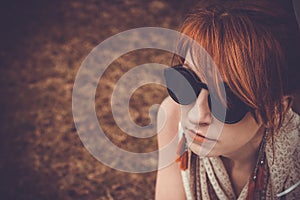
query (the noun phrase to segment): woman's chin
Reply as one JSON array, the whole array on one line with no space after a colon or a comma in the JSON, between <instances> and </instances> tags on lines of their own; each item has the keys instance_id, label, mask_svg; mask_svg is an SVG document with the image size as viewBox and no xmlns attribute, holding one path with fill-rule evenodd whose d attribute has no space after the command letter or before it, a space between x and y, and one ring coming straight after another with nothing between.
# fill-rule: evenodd
<instances>
[{"instance_id":1,"label":"woman's chin","mask_svg":"<svg viewBox=\"0 0 300 200\"><path fill-rule=\"evenodd\" d=\"M208 146L206 145L194 143L193 142L189 144L189 148L192 152L201 157L209 157L218 156L213 153L213 146L211 145Z\"/></svg>"}]
</instances>

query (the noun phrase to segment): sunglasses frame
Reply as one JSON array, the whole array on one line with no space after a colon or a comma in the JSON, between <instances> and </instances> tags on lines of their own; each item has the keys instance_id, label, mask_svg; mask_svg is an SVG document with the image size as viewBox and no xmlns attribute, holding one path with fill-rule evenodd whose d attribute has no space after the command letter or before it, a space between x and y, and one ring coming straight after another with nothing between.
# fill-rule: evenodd
<instances>
[{"instance_id":1,"label":"sunglasses frame","mask_svg":"<svg viewBox=\"0 0 300 200\"><path fill-rule=\"evenodd\" d=\"M181 105L188 105L195 102L202 89L205 89L209 91L208 86L199 79L195 72L181 65L177 65L172 67L164 69L164 74L166 82L167 90L170 97L177 103ZM223 83L226 94L226 103L231 102L230 106L226 105L221 105L223 104L220 98L213 98L214 108L213 110L211 104L213 96L216 97L219 95L208 95L208 103L212 114L220 121L227 124L233 124L238 122L242 120L247 113L252 109L247 105L230 90L229 86L225 83ZM184 87L178 90L175 86L177 84L184 84ZM225 109L225 117L224 114L222 109Z\"/></svg>"}]
</instances>

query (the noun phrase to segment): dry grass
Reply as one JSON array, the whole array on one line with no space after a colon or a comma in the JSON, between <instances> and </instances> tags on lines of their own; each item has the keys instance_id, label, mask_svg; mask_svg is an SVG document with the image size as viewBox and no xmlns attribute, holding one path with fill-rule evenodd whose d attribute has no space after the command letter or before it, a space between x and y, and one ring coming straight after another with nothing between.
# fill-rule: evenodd
<instances>
[{"instance_id":1,"label":"dry grass","mask_svg":"<svg viewBox=\"0 0 300 200\"><path fill-rule=\"evenodd\" d=\"M196 0L180 1L129 1L51 1L47 3L32 1L8 1L1 6L2 22L1 30L2 46L0 53L1 61L1 121L0 170L1 180L0 193L1 199L110 199L154 199L154 194L156 171L143 174L125 173L110 168L97 161L83 146L78 136L74 125L71 108L72 89L76 73L83 60L94 47L102 41L115 34L128 29L145 26L156 26L177 29L182 21L187 10L193 6ZM143 50L125 55L118 59L112 64L100 83L96 95L96 108L99 121L113 143L126 150L137 152L149 152L157 149L156 138L138 139L129 136L118 128L114 122L108 102L115 83L125 72L137 65L150 62L169 64L171 58L169 53L155 50ZM166 94L163 88L155 85L149 85L139 88L133 95L130 102L130 111L132 119L138 124L143 125L149 123L148 110L153 103L160 103Z\"/></svg>"}]
</instances>

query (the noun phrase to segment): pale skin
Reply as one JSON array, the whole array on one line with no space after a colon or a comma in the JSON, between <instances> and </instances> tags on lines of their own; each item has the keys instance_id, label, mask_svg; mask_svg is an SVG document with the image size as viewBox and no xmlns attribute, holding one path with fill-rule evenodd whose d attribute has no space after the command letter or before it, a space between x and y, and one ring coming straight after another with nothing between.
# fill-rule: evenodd
<instances>
[{"instance_id":1,"label":"pale skin","mask_svg":"<svg viewBox=\"0 0 300 200\"><path fill-rule=\"evenodd\" d=\"M208 142L200 143L187 136L189 147L196 154L202 156L220 156L231 180L234 193L238 196L249 179L256 162L257 152L263 136L264 128L260 123L256 122L250 112L240 121L234 124L225 124L214 118L210 111L207 100L209 95L208 91L203 89L194 103L186 106L181 106L173 101L170 97L166 98L161 105L158 117L158 131L158 147L162 149L165 145L170 143L174 138L177 139L178 125L180 121L185 133L190 129L196 130L206 137L213 139L213 142ZM159 170L157 175L156 196L156 200L167 199L185 199L185 195L179 167L177 163L173 162L172 164ZM168 156L175 159L176 155L176 147L174 146L173 154L166 155L162 153L159 154L160 162ZM193 64L189 64L190 68L197 73ZM187 60L191 60L189 55L187 55ZM164 120L164 124L160 123ZM217 127L223 127L220 129Z\"/></svg>"},{"instance_id":2,"label":"pale skin","mask_svg":"<svg viewBox=\"0 0 300 200\"><path fill-rule=\"evenodd\" d=\"M216 143L207 156L220 156L227 171L231 181L234 192L238 196L249 179L256 162L257 158L258 149L264 134L265 128L261 124L256 122L251 114L247 113L245 117L239 122L235 124L225 124L220 135L209 134L209 137L216 139ZM159 153L159 163L161 164L165 158L175 161L178 138L178 124L180 121L183 128L192 128L196 125L201 133L206 133L208 126L213 126L221 123L211 115L207 102L208 91L202 90L199 95L197 101L193 104L186 106L181 106L176 103L168 96L161 105L158 116L158 145L160 149L169 144L169 149L168 153L162 152ZM160 167L157 174L156 191L155 198L158 200L170 199L179 200L186 199L179 167L177 162L172 162L167 166ZM199 148L201 145L205 147L205 143L200 144L196 142L192 142L189 146L194 153L201 155ZM287 95L284 99L285 112L291 107L291 98Z\"/></svg>"},{"instance_id":3,"label":"pale skin","mask_svg":"<svg viewBox=\"0 0 300 200\"><path fill-rule=\"evenodd\" d=\"M158 114L158 142L159 150L167 146L169 149L168 153L159 151L159 169L157 175L156 192L155 196L157 200L172 199L177 200L186 199L179 167L175 161L178 141L178 124L180 123L185 133L191 129L196 131L213 141L198 142L186 134L189 148L196 154L202 156L220 156L222 161L231 181L233 189L237 198L251 176L257 160L258 152L259 147L265 132L265 128L258 120L257 122L249 111L240 122L232 124L225 124L219 121L212 115L207 101L209 93L206 89L202 89L196 101L190 105L182 106L178 104L169 97L164 100L161 105ZM203 80L197 71L188 52L186 59L186 65L192 70ZM289 110L292 104L292 98L286 95L283 99L285 113ZM162 164L164 160L168 160L169 165Z\"/></svg>"},{"instance_id":4,"label":"pale skin","mask_svg":"<svg viewBox=\"0 0 300 200\"><path fill-rule=\"evenodd\" d=\"M224 124L216 119L211 114L207 101L208 95L208 91L202 90L199 95L197 101L193 104L181 107L182 116L181 123L184 130L189 129L193 129L198 131L204 135L215 140L215 144L206 156L221 156L222 160L232 182L233 188L237 196L238 196L249 179L256 162L258 150L260 144L265 130L262 125L256 122L250 112L239 122L234 124ZM202 152L203 151L210 146L203 143L191 142L190 148L195 154L202 155L200 147L202 146ZM209 125L213 127L219 125L224 125L221 132L215 131L208 132Z\"/></svg>"},{"instance_id":5,"label":"pale skin","mask_svg":"<svg viewBox=\"0 0 300 200\"><path fill-rule=\"evenodd\" d=\"M263 130L260 125L256 123L253 117L248 113L238 124L232 125L227 125L225 124L222 132L218 139L216 144L208 156L222 156L222 160L232 182L232 185L236 194L238 195L247 182L249 178L256 161L257 153L258 148L263 135ZM190 127L194 125L196 121L200 124L202 129L207 129L210 124L218 123L210 114L209 108L207 104L206 92L201 91L195 104L187 106L181 107L168 97L161 105L161 109L166 113L166 120L164 125L158 135L158 140L159 148L164 146L177 136L178 124L180 120L183 127L188 126ZM185 199L185 195L182 182L178 163L173 162L170 166L164 168L158 171L156 189L156 199ZM192 151L199 154L198 149L201 144L193 143L190 147ZM241 133L244 133L247 132L244 137L238 137L234 134L241 136ZM173 154L175 158L176 147Z\"/></svg>"},{"instance_id":6,"label":"pale skin","mask_svg":"<svg viewBox=\"0 0 300 200\"><path fill-rule=\"evenodd\" d=\"M180 200L185 199L185 194L181 177L180 170L177 163L173 162L171 164L158 170L157 174L155 199L159 200L168 199ZM160 130L158 134L158 143L159 149L163 148L166 145L170 143L173 139L177 137L178 125L179 120L180 122L180 108L172 99L168 97L163 102L160 107L159 113L165 113L158 115L158 122L166 121L164 124L159 124L158 130ZM158 157L163 158L169 156L174 160L176 156L176 151L177 145L173 145L169 154L164 155L160 152ZM161 158L158 162L162 162Z\"/></svg>"}]
</instances>

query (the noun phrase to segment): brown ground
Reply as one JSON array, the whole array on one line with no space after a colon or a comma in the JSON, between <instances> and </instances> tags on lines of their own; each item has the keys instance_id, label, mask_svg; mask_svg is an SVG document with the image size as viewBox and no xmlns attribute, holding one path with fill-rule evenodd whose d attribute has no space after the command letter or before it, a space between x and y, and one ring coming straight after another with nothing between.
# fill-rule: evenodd
<instances>
[{"instance_id":1,"label":"brown ground","mask_svg":"<svg viewBox=\"0 0 300 200\"><path fill-rule=\"evenodd\" d=\"M0 184L0 199L125 199L154 199L154 193L156 172L138 174L121 172L107 167L91 156L83 146L78 136L74 125L71 108L71 99L73 83L78 69L83 60L94 47L107 38L122 31L143 26L156 26L177 29L182 21L187 10L193 6L196 0L174 1L169 0L161 1L141 1L137 0L111 1L78 1L57 0L47 1L37 1L8 0L1 3L1 49L0 54L1 72L1 97L0 101L1 105ZM123 56L110 66L110 73L103 78L103 83L97 91L96 106L99 120L113 142L124 149L136 152L147 152L156 150L157 146L155 137L147 139L136 139L127 135L118 129L114 123L108 103L114 84L125 72L136 65L151 62L170 64L170 55L164 52L152 50L143 50ZM160 103L166 95L164 88L150 85L141 88L133 96L130 104L132 117L138 124L143 125L149 123L148 110L153 103Z\"/></svg>"}]
</instances>

